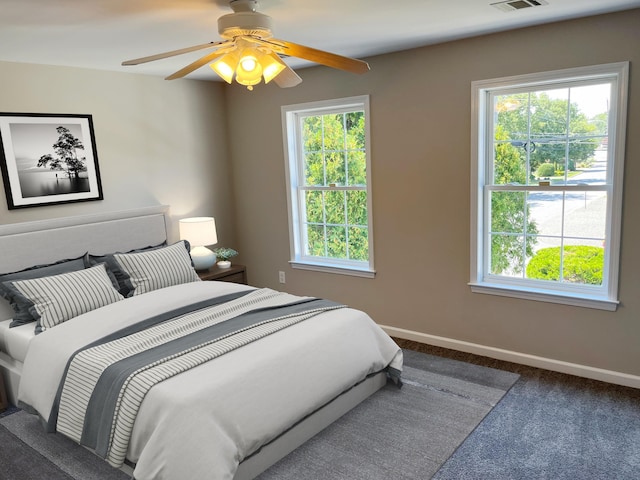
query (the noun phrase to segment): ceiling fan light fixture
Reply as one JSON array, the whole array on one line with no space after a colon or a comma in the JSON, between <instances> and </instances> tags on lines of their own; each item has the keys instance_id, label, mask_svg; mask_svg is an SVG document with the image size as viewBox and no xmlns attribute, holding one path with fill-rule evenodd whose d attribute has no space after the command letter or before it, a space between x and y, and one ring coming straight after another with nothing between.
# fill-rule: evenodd
<instances>
[{"instance_id":1,"label":"ceiling fan light fixture","mask_svg":"<svg viewBox=\"0 0 640 480\"><path fill-rule=\"evenodd\" d=\"M240 84L246 86L249 90L253 90L253 85L259 84L262 79L263 68L256 58L253 54L243 54L238 64L236 71L236 81Z\"/></svg>"},{"instance_id":2,"label":"ceiling fan light fixture","mask_svg":"<svg viewBox=\"0 0 640 480\"><path fill-rule=\"evenodd\" d=\"M230 53L225 55L213 63L209 65L212 69L215 72L229 84L231 84L237 68L238 64L238 57L234 53Z\"/></svg>"},{"instance_id":3,"label":"ceiling fan light fixture","mask_svg":"<svg viewBox=\"0 0 640 480\"><path fill-rule=\"evenodd\" d=\"M251 54L242 57L240 61L240 67L243 72L247 73L254 72L254 70L260 66L256 57Z\"/></svg>"},{"instance_id":4,"label":"ceiling fan light fixture","mask_svg":"<svg viewBox=\"0 0 640 480\"><path fill-rule=\"evenodd\" d=\"M248 46L243 49L240 54L235 50L223 56L219 59L209 65L215 72L229 84L233 82L234 76L238 83L249 87L258 84L264 77L265 83L268 83L285 69L286 65L275 53L262 51L252 46Z\"/></svg>"},{"instance_id":5,"label":"ceiling fan light fixture","mask_svg":"<svg viewBox=\"0 0 640 480\"><path fill-rule=\"evenodd\" d=\"M277 54L271 52L263 54L263 58L261 58L261 62L263 67L263 76L266 84L267 84L281 73L286 67L285 63L283 62Z\"/></svg>"}]
</instances>

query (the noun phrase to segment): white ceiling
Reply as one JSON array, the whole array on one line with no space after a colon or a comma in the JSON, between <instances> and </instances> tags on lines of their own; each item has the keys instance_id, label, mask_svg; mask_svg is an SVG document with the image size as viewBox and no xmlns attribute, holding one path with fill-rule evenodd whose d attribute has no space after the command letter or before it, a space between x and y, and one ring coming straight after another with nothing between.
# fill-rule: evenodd
<instances>
[{"instance_id":1,"label":"white ceiling","mask_svg":"<svg viewBox=\"0 0 640 480\"><path fill-rule=\"evenodd\" d=\"M178 70L208 52L202 51L137 66L121 67L122 61L218 40L217 17L231 12L227 0L0 0L0 61L68 66L166 76ZM490 5L498 0L318 0L261 0L259 11L271 16L274 22L274 37L343 55L359 58L476 35L562 20L640 7L640 0L548 0L548 5L508 12L503 12ZM209 68L201 68L186 78L220 80ZM307 62L287 58L287 63L296 68L310 66Z\"/></svg>"}]
</instances>

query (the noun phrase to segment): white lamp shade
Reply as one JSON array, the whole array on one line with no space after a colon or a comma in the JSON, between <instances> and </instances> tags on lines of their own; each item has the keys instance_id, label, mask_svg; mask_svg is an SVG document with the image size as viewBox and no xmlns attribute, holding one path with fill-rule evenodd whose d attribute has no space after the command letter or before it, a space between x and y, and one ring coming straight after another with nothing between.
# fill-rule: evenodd
<instances>
[{"instance_id":1,"label":"white lamp shade","mask_svg":"<svg viewBox=\"0 0 640 480\"><path fill-rule=\"evenodd\" d=\"M215 219L212 217L193 217L179 220L180 238L188 240L192 247L201 246L212 245L217 243L217 235L215 223Z\"/></svg>"},{"instance_id":2,"label":"white lamp shade","mask_svg":"<svg viewBox=\"0 0 640 480\"><path fill-rule=\"evenodd\" d=\"M216 254L204 246L207 245L212 245L217 243L217 235L214 217L193 217L179 220L180 238L189 241L191 248L190 254L196 270L205 270L214 265L216 261Z\"/></svg>"}]
</instances>

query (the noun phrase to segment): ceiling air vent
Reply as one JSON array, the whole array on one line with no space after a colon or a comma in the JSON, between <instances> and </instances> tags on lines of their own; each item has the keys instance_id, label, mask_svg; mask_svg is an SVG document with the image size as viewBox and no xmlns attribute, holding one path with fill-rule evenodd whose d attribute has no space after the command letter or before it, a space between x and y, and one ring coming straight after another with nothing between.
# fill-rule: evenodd
<instances>
[{"instance_id":1,"label":"ceiling air vent","mask_svg":"<svg viewBox=\"0 0 640 480\"><path fill-rule=\"evenodd\" d=\"M539 6L546 5L549 3L544 0L507 0L490 4L499 10L507 12L529 8Z\"/></svg>"}]
</instances>

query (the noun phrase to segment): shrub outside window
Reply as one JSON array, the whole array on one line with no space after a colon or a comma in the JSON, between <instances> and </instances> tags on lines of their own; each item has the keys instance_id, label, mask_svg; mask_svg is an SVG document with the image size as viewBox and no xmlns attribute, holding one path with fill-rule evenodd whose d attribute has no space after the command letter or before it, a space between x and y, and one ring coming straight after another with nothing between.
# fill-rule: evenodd
<instances>
[{"instance_id":1,"label":"shrub outside window","mask_svg":"<svg viewBox=\"0 0 640 480\"><path fill-rule=\"evenodd\" d=\"M612 310L616 308L622 198L622 182L626 121L627 62L475 82L472 86L472 178L471 287L473 291Z\"/></svg>"},{"instance_id":2,"label":"shrub outside window","mask_svg":"<svg viewBox=\"0 0 640 480\"><path fill-rule=\"evenodd\" d=\"M373 262L371 208L368 116L369 104L367 95L342 99L287 106L282 108L288 188L288 198L291 252L291 263L293 267L372 277L374 273Z\"/></svg>"}]
</instances>

